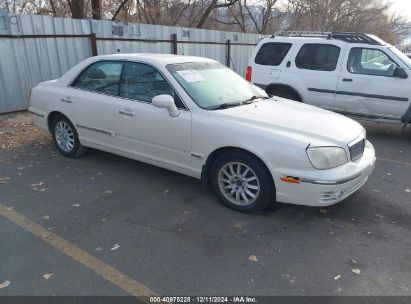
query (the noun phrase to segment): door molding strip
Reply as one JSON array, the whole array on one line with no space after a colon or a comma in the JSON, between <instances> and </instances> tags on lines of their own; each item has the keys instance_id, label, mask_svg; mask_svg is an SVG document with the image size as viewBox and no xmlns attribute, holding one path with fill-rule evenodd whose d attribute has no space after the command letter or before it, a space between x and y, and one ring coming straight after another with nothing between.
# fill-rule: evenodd
<instances>
[{"instance_id":1,"label":"door molding strip","mask_svg":"<svg viewBox=\"0 0 411 304\"><path fill-rule=\"evenodd\" d=\"M392 96L383 95L369 94L353 92L345 91L341 91L331 90L312 88L308 88L308 91L314 92L325 93L343 95L356 96L372 98L378 99L391 100L399 101L404 102L408 102L409 100L408 98Z\"/></svg>"},{"instance_id":2,"label":"door molding strip","mask_svg":"<svg viewBox=\"0 0 411 304\"><path fill-rule=\"evenodd\" d=\"M76 124L77 127L88 130L97 132L108 135L112 136L116 135L112 132L96 128L86 126L78 124Z\"/></svg>"}]
</instances>

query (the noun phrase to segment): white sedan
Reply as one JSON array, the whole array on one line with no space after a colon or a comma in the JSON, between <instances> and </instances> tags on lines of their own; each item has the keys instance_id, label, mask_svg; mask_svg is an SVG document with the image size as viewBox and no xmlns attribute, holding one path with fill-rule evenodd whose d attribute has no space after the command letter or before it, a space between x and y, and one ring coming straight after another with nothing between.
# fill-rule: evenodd
<instances>
[{"instance_id":1,"label":"white sedan","mask_svg":"<svg viewBox=\"0 0 411 304\"><path fill-rule=\"evenodd\" d=\"M373 146L366 139L366 132L360 124L346 117L311 106L279 98L268 98L266 94L220 63L206 58L158 54L117 54L89 58L75 66L59 79L41 83L31 90L31 104L29 109L36 124L52 133L57 149L66 157L80 157L89 147L120 155L182 173L201 180L212 187L223 204L238 211L253 212L263 209L275 201L312 206L326 206L337 203L355 192L366 182L374 167L375 153Z\"/></svg>"}]
</instances>

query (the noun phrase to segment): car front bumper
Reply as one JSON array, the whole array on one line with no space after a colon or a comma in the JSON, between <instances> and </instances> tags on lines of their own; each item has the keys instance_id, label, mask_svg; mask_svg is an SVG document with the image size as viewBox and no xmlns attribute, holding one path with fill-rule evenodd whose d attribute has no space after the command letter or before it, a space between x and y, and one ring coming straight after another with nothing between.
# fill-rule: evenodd
<instances>
[{"instance_id":1,"label":"car front bumper","mask_svg":"<svg viewBox=\"0 0 411 304\"><path fill-rule=\"evenodd\" d=\"M375 166L376 157L374 148L371 143L367 141L364 151L363 156L355 162L351 162L333 169L324 170L308 169L282 168L272 164L267 164L275 181L276 191L276 200L279 202L311 206L327 206L335 204L345 199L362 187L366 183L368 176L372 173ZM284 177L295 177L294 182L287 182L283 181Z\"/></svg>"}]
</instances>

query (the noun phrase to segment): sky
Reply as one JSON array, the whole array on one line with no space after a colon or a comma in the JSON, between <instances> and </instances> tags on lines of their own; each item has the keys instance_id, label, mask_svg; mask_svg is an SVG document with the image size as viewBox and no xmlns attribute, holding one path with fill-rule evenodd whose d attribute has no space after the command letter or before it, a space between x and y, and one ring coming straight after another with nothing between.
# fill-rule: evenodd
<instances>
[{"instance_id":1,"label":"sky","mask_svg":"<svg viewBox=\"0 0 411 304\"><path fill-rule=\"evenodd\" d=\"M408 17L408 19L411 23L411 0L390 0L393 2L395 11L397 11ZM408 38L407 38L403 41L404 45L406 44L410 44L411 42L411 36Z\"/></svg>"},{"instance_id":2,"label":"sky","mask_svg":"<svg viewBox=\"0 0 411 304\"><path fill-rule=\"evenodd\" d=\"M411 0L390 0L393 2L395 11L401 12L403 14L408 17L408 18L411 22Z\"/></svg>"}]
</instances>

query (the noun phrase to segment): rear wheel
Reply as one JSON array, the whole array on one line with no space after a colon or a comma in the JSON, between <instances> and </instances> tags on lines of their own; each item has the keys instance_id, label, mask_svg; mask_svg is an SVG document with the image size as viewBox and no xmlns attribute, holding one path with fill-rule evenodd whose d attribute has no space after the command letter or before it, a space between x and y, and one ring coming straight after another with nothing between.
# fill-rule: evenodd
<instances>
[{"instance_id":1,"label":"rear wheel","mask_svg":"<svg viewBox=\"0 0 411 304\"><path fill-rule=\"evenodd\" d=\"M78 134L74 126L68 118L61 114L54 117L52 122L51 129L52 134L54 142L57 148L61 154L67 157L74 158L82 156L87 150L86 148L81 145L78 136Z\"/></svg>"},{"instance_id":2,"label":"rear wheel","mask_svg":"<svg viewBox=\"0 0 411 304\"><path fill-rule=\"evenodd\" d=\"M275 87L273 88L269 88L266 90L267 94L280 97L283 98L300 102L302 102L301 98L300 97L296 92L289 88L285 87Z\"/></svg>"},{"instance_id":3,"label":"rear wheel","mask_svg":"<svg viewBox=\"0 0 411 304\"><path fill-rule=\"evenodd\" d=\"M271 175L263 163L255 157L246 153L238 151L225 153L216 159L211 168L211 179L214 190L221 202L226 206L230 208L241 212L250 213L260 211L264 209L275 201L275 189Z\"/></svg>"}]
</instances>

